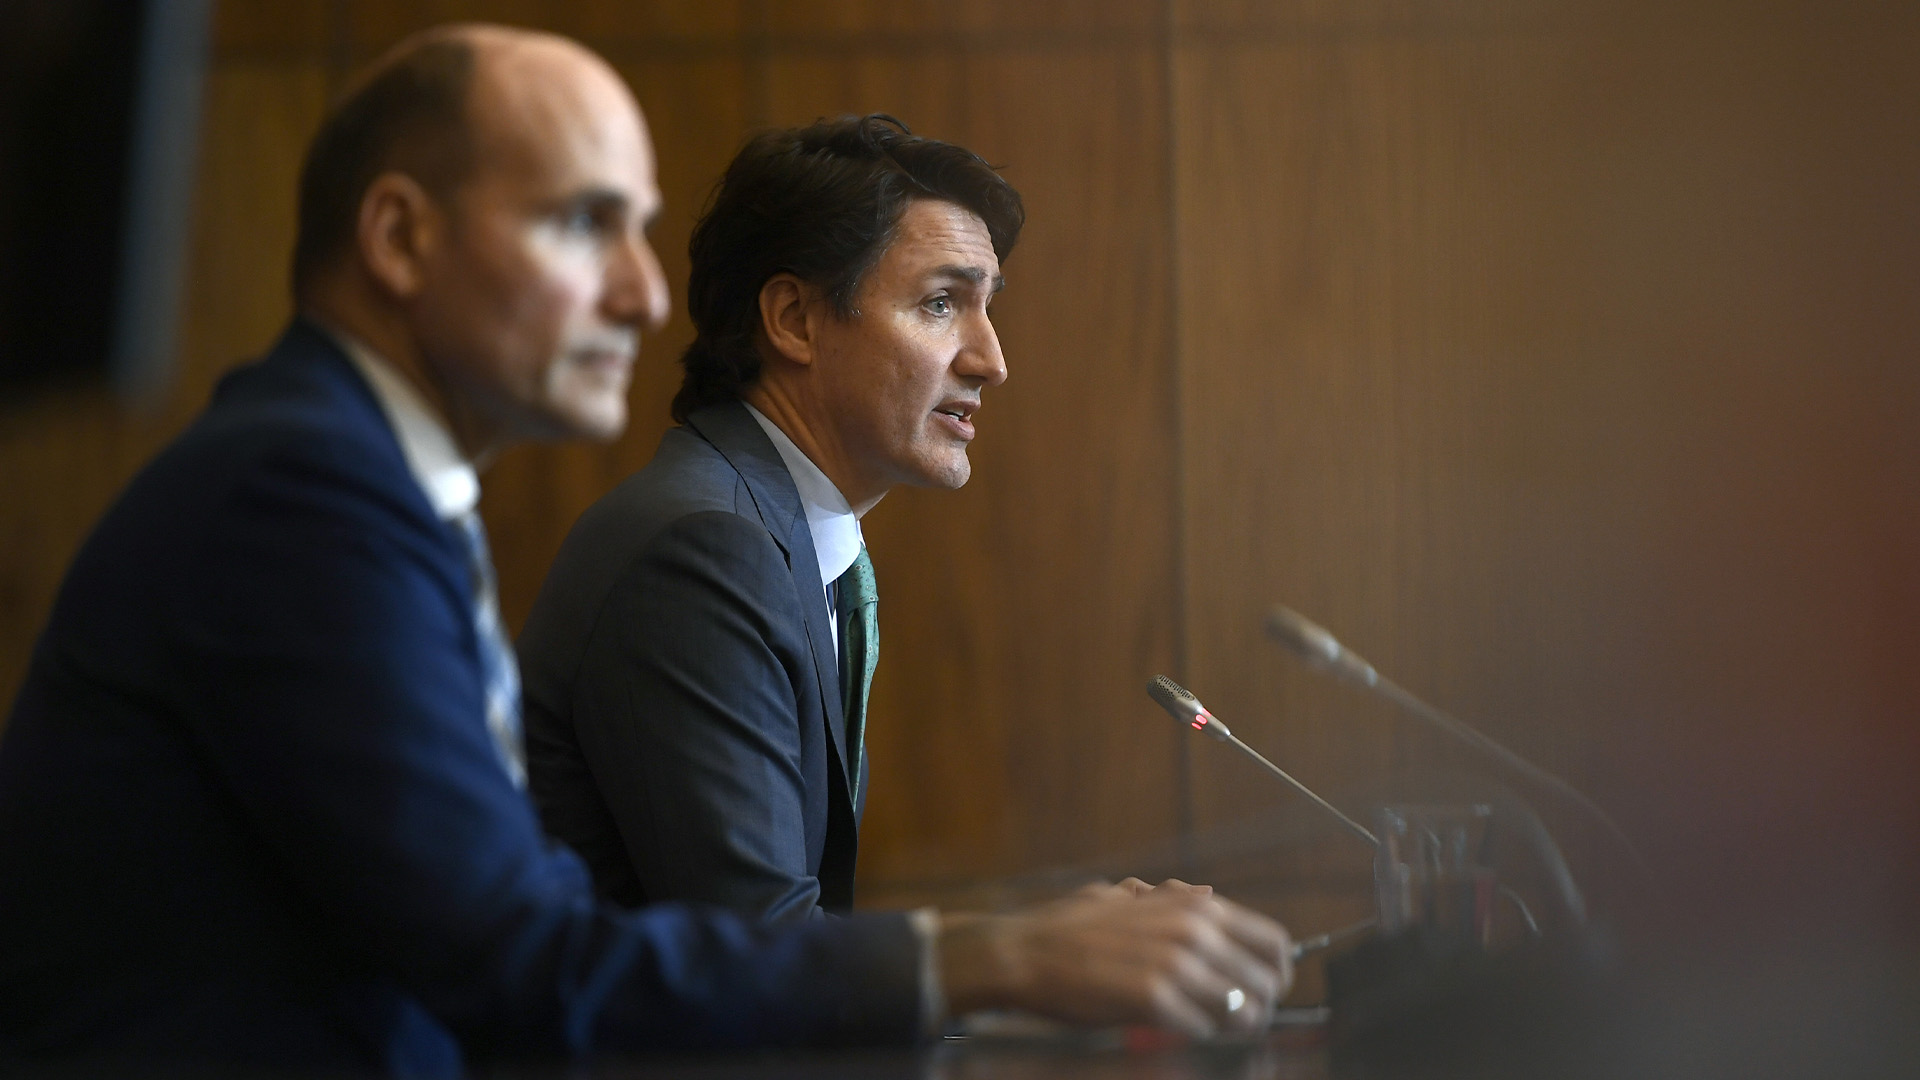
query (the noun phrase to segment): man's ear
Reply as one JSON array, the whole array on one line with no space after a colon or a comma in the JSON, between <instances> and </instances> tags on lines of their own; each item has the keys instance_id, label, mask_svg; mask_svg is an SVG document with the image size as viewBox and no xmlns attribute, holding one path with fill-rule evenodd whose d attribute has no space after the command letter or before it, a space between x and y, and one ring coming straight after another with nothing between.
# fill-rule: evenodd
<instances>
[{"instance_id":1,"label":"man's ear","mask_svg":"<svg viewBox=\"0 0 1920 1080\"><path fill-rule=\"evenodd\" d=\"M425 282L426 258L440 241L445 227L444 216L433 199L417 181L401 173L389 172L374 178L361 199L356 231L357 250L370 276L396 298L407 299L417 294Z\"/></svg>"},{"instance_id":2,"label":"man's ear","mask_svg":"<svg viewBox=\"0 0 1920 1080\"><path fill-rule=\"evenodd\" d=\"M762 335L775 354L792 363L804 366L812 364L817 346L816 327L819 308L817 290L791 273L783 272L774 275L763 284L759 296Z\"/></svg>"}]
</instances>

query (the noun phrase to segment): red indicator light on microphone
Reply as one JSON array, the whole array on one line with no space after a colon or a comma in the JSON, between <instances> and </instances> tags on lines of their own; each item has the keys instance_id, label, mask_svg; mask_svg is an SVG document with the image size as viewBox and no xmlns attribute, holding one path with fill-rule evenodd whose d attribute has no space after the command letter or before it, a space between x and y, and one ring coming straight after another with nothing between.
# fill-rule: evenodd
<instances>
[{"instance_id":1,"label":"red indicator light on microphone","mask_svg":"<svg viewBox=\"0 0 1920 1080\"><path fill-rule=\"evenodd\" d=\"M1194 716L1191 727L1196 731L1204 729L1210 718L1205 713Z\"/></svg>"}]
</instances>

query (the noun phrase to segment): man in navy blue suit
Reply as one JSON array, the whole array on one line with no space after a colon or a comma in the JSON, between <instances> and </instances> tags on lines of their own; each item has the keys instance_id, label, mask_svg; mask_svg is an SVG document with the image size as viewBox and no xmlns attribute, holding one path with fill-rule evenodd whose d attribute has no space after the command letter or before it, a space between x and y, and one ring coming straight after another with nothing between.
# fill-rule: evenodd
<instances>
[{"instance_id":1,"label":"man in navy blue suit","mask_svg":"<svg viewBox=\"0 0 1920 1080\"><path fill-rule=\"evenodd\" d=\"M1287 981L1285 932L1264 918L1196 891L1099 892L1004 916L874 915L770 928L723 913L667 904L631 912L597 902L582 863L544 838L522 789L516 668L499 624L477 502L477 469L515 439L617 434L639 335L665 319L668 293L643 229L660 205L645 125L625 86L603 62L563 38L462 26L411 39L360 80L318 133L303 173L294 279L298 317L263 361L230 374L203 415L135 479L88 540L70 570L0 744L0 1063L82 1059L452 1074L477 1061L633 1050L904 1041L974 1007L1023 1007L1082 1023L1157 1022L1197 1031L1258 1026Z\"/></svg>"}]
</instances>

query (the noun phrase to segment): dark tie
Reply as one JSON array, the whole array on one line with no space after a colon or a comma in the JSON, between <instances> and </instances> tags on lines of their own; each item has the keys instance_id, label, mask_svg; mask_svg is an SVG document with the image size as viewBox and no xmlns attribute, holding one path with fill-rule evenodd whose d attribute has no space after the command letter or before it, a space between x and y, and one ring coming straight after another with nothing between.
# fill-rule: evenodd
<instances>
[{"instance_id":1,"label":"dark tie","mask_svg":"<svg viewBox=\"0 0 1920 1080\"><path fill-rule=\"evenodd\" d=\"M862 547L854 563L835 583L835 607L840 636L839 663L841 697L848 741L849 783L857 807L862 795L861 781L864 759L864 732L871 682L877 663L879 640L877 621L877 592L873 568L866 549Z\"/></svg>"},{"instance_id":2,"label":"dark tie","mask_svg":"<svg viewBox=\"0 0 1920 1080\"><path fill-rule=\"evenodd\" d=\"M452 520L467 544L475 603L475 622L485 687L487 724L503 766L516 787L525 788L526 780L521 722L521 692L516 657L500 620L496 579L483 524L476 511L469 511Z\"/></svg>"}]
</instances>

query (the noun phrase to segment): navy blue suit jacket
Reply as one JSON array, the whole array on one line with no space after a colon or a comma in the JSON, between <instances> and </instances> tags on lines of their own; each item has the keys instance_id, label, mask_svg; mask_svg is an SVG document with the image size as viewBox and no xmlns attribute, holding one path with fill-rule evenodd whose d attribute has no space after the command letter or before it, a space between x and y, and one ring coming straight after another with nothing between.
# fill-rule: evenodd
<instances>
[{"instance_id":1,"label":"navy blue suit jacket","mask_svg":"<svg viewBox=\"0 0 1920 1080\"><path fill-rule=\"evenodd\" d=\"M548 830L580 851L607 895L627 904L688 899L724 905L770 919L804 918L851 907L859 809L852 790L834 647L815 549L796 486L772 442L741 403L731 402L698 410L664 437L655 458L582 515L556 559L519 642L526 699L529 783Z\"/></svg>"},{"instance_id":2,"label":"navy blue suit jacket","mask_svg":"<svg viewBox=\"0 0 1920 1080\"><path fill-rule=\"evenodd\" d=\"M902 916L764 928L726 913L669 906L630 913L599 904L580 860L544 839L530 803L506 778L487 732L467 559L457 537L429 508L372 393L334 344L297 322L265 361L226 378L204 416L136 478L91 536L70 571L0 744L0 1059L79 1055L449 1074L471 1060L626 1050L910 1039L918 1023L917 944Z\"/></svg>"}]
</instances>

